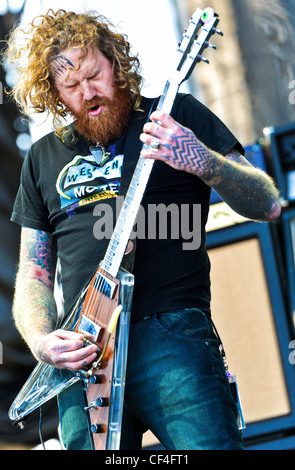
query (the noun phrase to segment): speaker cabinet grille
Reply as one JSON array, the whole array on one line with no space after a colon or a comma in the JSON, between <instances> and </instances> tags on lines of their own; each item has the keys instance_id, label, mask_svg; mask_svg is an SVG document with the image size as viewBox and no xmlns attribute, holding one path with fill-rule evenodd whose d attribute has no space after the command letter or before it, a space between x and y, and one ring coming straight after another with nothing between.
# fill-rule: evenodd
<instances>
[{"instance_id":1,"label":"speaker cabinet grille","mask_svg":"<svg viewBox=\"0 0 295 470\"><path fill-rule=\"evenodd\" d=\"M212 293L212 316L224 344L231 373L237 376L243 409L246 423L254 422L288 414L291 410L284 375L276 330L272 310L259 242L257 238L241 241L209 250L209 254L212 266L211 271Z\"/></svg>"},{"instance_id":2,"label":"speaker cabinet grille","mask_svg":"<svg viewBox=\"0 0 295 470\"><path fill-rule=\"evenodd\" d=\"M283 259L281 247L278 241L276 224L247 222L207 233L207 248L211 263L212 317L224 345L231 374L237 376L246 425L246 429L243 433L245 441L252 442L278 433L282 435L295 428L295 367L290 360L290 342L295 339L286 300L283 294Z\"/></svg>"}]
</instances>

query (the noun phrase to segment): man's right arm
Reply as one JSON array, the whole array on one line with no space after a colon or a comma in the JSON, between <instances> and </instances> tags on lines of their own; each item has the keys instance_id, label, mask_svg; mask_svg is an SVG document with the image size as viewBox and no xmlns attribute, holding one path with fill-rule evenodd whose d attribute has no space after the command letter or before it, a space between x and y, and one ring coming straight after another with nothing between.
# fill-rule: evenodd
<instances>
[{"instance_id":1,"label":"man's right arm","mask_svg":"<svg viewBox=\"0 0 295 470\"><path fill-rule=\"evenodd\" d=\"M34 347L39 336L50 333L55 329L57 322L57 312L56 305L53 293L56 261L56 252L51 234L46 232L23 227L21 237L19 267L16 280L16 284L13 308L13 312L15 323L21 334L33 352L37 354Z\"/></svg>"},{"instance_id":2,"label":"man's right arm","mask_svg":"<svg viewBox=\"0 0 295 470\"><path fill-rule=\"evenodd\" d=\"M54 294L55 271L57 258L55 245L51 233L27 228L22 228L19 267L17 275L13 307L13 314L16 326L37 360L54 365L55 367L79 370L92 362L96 357L97 348L93 345L85 347L82 339L83 335L70 331L56 330L58 317Z\"/></svg>"}]
</instances>

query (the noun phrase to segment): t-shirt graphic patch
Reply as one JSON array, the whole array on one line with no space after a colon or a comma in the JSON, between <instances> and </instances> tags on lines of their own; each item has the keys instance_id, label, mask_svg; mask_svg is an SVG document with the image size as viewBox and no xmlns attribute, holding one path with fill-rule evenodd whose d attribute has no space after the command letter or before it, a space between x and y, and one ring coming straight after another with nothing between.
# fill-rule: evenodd
<instances>
[{"instance_id":1,"label":"t-shirt graphic patch","mask_svg":"<svg viewBox=\"0 0 295 470\"><path fill-rule=\"evenodd\" d=\"M58 177L56 185L56 189L60 196L61 208L67 212L69 216L75 215L75 209L84 205L100 201L100 200L117 197L119 193L121 176L121 172L124 156L120 155L112 156L102 167L98 165L96 161L92 155L86 156L82 156L76 155L72 161L63 168Z\"/></svg>"}]
</instances>

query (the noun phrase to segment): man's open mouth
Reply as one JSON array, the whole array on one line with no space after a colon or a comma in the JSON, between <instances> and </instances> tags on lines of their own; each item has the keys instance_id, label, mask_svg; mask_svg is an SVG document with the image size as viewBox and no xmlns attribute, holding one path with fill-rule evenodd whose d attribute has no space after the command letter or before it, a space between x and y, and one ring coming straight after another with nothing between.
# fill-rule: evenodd
<instances>
[{"instance_id":1,"label":"man's open mouth","mask_svg":"<svg viewBox=\"0 0 295 470\"><path fill-rule=\"evenodd\" d=\"M102 112L103 106L101 105L96 105L92 107L88 110L89 115L93 116L97 116Z\"/></svg>"}]
</instances>

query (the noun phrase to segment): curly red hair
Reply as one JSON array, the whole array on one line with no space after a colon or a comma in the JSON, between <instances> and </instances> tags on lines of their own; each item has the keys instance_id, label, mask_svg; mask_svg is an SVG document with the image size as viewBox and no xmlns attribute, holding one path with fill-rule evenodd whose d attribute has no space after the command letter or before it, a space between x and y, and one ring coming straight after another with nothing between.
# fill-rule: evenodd
<instances>
[{"instance_id":1,"label":"curly red hair","mask_svg":"<svg viewBox=\"0 0 295 470\"><path fill-rule=\"evenodd\" d=\"M17 78L11 92L22 112L28 116L32 112L41 113L48 110L53 116L53 124L57 134L62 135L65 127L64 120L68 113L66 106L61 101L50 70L50 64L53 58L69 47L86 49L90 47L97 46L101 52L113 65L114 77L119 87L128 88L132 95L134 109L138 109L140 104L140 90L142 79L140 72L140 64L138 58L130 53L130 45L125 36L112 31L113 27L105 17L94 12L82 13L67 12L61 9L55 12L51 8L46 14L37 17L30 23L27 31L17 27L12 30L8 39L4 57L11 63L17 63Z\"/></svg>"}]
</instances>

